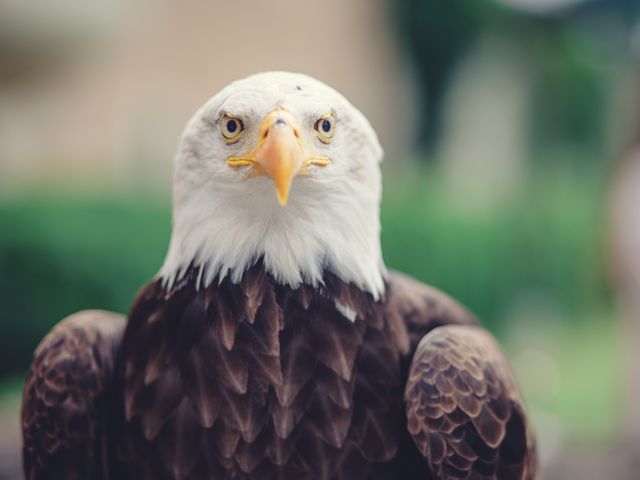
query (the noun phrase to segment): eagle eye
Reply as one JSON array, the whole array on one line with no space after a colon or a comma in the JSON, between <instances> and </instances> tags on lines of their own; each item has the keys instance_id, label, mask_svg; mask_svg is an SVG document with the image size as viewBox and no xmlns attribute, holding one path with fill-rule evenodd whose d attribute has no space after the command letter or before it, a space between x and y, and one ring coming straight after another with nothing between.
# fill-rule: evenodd
<instances>
[{"instance_id":1,"label":"eagle eye","mask_svg":"<svg viewBox=\"0 0 640 480\"><path fill-rule=\"evenodd\" d=\"M329 143L334 135L335 125L335 118L333 114L329 114L321 116L315 123L314 127L320 140L325 143Z\"/></svg>"},{"instance_id":2,"label":"eagle eye","mask_svg":"<svg viewBox=\"0 0 640 480\"><path fill-rule=\"evenodd\" d=\"M239 140L240 136L244 130L244 125L242 121L238 118L229 116L225 114L221 120L221 128L222 134L224 138L227 143L233 143Z\"/></svg>"}]
</instances>

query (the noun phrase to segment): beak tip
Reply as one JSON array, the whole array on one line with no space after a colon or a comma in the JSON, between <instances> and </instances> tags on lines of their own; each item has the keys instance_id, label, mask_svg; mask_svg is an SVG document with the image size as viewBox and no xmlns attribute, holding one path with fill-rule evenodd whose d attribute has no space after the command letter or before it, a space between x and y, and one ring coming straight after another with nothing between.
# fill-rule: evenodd
<instances>
[{"instance_id":1,"label":"beak tip","mask_svg":"<svg viewBox=\"0 0 640 480\"><path fill-rule=\"evenodd\" d=\"M285 182L276 181L276 189L275 187L276 194L279 204L283 207L287 205L290 194L291 188L292 178Z\"/></svg>"},{"instance_id":2,"label":"beak tip","mask_svg":"<svg viewBox=\"0 0 640 480\"><path fill-rule=\"evenodd\" d=\"M279 194L277 195L279 204L283 207L287 205L288 200L288 196L286 195L281 195Z\"/></svg>"}]
</instances>

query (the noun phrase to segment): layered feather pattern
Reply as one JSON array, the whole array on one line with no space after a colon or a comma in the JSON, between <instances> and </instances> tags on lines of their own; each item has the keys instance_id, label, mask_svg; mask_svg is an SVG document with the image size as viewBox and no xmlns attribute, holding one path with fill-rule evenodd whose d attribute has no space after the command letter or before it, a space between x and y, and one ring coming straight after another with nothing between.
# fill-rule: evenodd
<instances>
[{"instance_id":1,"label":"layered feather pattern","mask_svg":"<svg viewBox=\"0 0 640 480\"><path fill-rule=\"evenodd\" d=\"M535 479L535 447L517 385L497 344L463 308L440 292L394 272L387 277L385 298L378 300L327 273L323 288L302 285L296 289L278 284L258 262L237 285L225 279L203 290L196 289L196 268L167 291L159 281L149 284L136 298L123 339L124 318L103 312L87 312L65 319L41 342L27 380L22 412L25 474L30 479L110 478L127 479L497 479Z\"/></svg>"},{"instance_id":2,"label":"layered feather pattern","mask_svg":"<svg viewBox=\"0 0 640 480\"><path fill-rule=\"evenodd\" d=\"M88 478L107 480L110 474L107 441L110 436L110 426L115 418L115 411L109 407L113 405L115 360L125 326L125 317L111 313L100 311L85 311L69 317L57 325L43 340L36 350L34 361L25 382L22 408L23 456L26 479L60 479L79 480Z\"/></svg>"},{"instance_id":3,"label":"layered feather pattern","mask_svg":"<svg viewBox=\"0 0 640 480\"><path fill-rule=\"evenodd\" d=\"M277 285L259 263L247 272L239 285L227 279L196 291L195 268L168 292L157 282L144 289L133 307L122 353L123 391L128 442L122 442L123 458L135 459L135 452L151 450L165 458L148 473L155 478L217 478L215 472L224 471L227 478L335 478L350 472L349 479L369 476L369 465L391 461L396 455L402 435L402 387L401 358L407 339L397 342L398 332L392 332L384 319L384 302L376 302L370 295L329 275L322 289L304 285L296 289ZM356 313L354 322L341 313L336 303ZM179 447L165 452L162 444L172 442ZM363 465L358 476L352 477L355 463Z\"/></svg>"},{"instance_id":4,"label":"layered feather pattern","mask_svg":"<svg viewBox=\"0 0 640 480\"><path fill-rule=\"evenodd\" d=\"M535 477L535 449L516 382L495 342L487 332L478 327L445 326L435 330L423 338L416 351L406 389L408 428L432 470L440 478L453 478L487 480L531 479Z\"/></svg>"}]
</instances>

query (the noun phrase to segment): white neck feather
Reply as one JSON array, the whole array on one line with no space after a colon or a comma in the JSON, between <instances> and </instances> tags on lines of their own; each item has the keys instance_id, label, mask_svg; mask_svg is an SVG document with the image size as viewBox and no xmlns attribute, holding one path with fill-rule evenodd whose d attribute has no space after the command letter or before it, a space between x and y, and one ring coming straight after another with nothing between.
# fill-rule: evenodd
<instances>
[{"instance_id":1,"label":"white neck feather","mask_svg":"<svg viewBox=\"0 0 640 480\"><path fill-rule=\"evenodd\" d=\"M357 198L347 192L331 192L341 201L335 202L326 199L326 190L305 188L305 197L300 197L295 181L289 204L284 208L278 204L272 185L264 178L248 180L254 184L251 192L239 191L233 206L221 199L221 203L175 206L174 227L168 254L159 275L170 285L179 278L191 264L200 269L200 286L208 286L216 277L220 280L230 275L232 282L239 282L244 272L261 258L266 269L279 282L295 288L303 282L316 286L322 284L325 269L371 293L377 300L384 290L382 277L383 267L379 239L378 208L368 209L371 213L363 215L364 206L354 204ZM300 184L306 179L295 179Z\"/></svg>"}]
</instances>

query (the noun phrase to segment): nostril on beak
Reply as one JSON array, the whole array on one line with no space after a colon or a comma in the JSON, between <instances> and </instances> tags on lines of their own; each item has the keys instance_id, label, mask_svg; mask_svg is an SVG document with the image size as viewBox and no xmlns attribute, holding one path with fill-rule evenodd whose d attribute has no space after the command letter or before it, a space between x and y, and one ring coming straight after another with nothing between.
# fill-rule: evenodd
<instances>
[{"instance_id":1,"label":"nostril on beak","mask_svg":"<svg viewBox=\"0 0 640 480\"><path fill-rule=\"evenodd\" d=\"M279 118L274 122L274 126L287 126L287 122L282 118Z\"/></svg>"}]
</instances>

